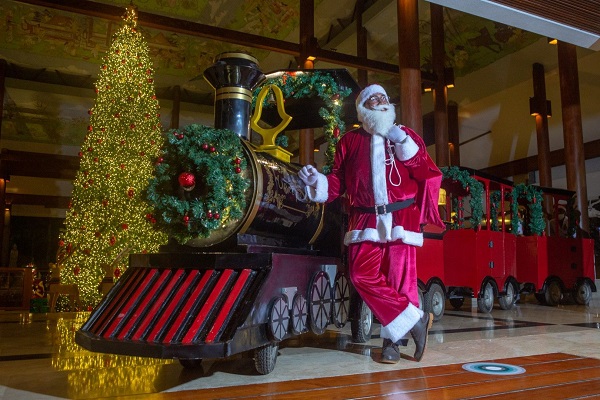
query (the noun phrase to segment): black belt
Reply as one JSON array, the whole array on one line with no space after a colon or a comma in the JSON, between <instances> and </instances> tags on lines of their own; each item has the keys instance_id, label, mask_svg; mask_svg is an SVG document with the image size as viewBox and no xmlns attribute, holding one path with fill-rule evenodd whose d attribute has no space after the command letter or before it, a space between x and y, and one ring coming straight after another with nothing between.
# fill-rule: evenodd
<instances>
[{"instance_id":1,"label":"black belt","mask_svg":"<svg viewBox=\"0 0 600 400\"><path fill-rule=\"evenodd\" d=\"M376 214L376 215L389 213L406 208L414 203L414 197L406 200L392 203L390 204L379 205L371 207L352 207L359 211L366 213Z\"/></svg>"}]
</instances>

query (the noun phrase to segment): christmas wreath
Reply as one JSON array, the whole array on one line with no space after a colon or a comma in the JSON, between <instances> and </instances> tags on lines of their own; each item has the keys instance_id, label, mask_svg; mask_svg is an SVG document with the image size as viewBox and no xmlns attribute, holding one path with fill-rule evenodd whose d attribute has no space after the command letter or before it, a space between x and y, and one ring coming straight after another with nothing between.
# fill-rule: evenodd
<instances>
[{"instance_id":1,"label":"christmas wreath","mask_svg":"<svg viewBox=\"0 0 600 400\"><path fill-rule=\"evenodd\" d=\"M333 162L335 154L335 148L345 127L344 121L341 119L341 115L344 99L351 94L351 88L341 89L335 79L328 74L315 71L299 71L295 72L291 71L266 80L263 84L255 89L253 95L253 109L256 105L255 102L258 94L262 88L267 85L276 85L281 89L285 98L291 98L298 99L317 95L324 102L325 106L319 109L319 114L325 122L323 129L328 142L328 147L326 153L327 164L323 168L324 173L330 172ZM271 106L266 98L263 107Z\"/></svg>"},{"instance_id":2,"label":"christmas wreath","mask_svg":"<svg viewBox=\"0 0 600 400\"><path fill-rule=\"evenodd\" d=\"M534 186L520 183L514 186L512 193L512 218L511 223L514 227L518 226L518 202L519 198L523 198L527 199L530 216L529 228L532 234L540 235L544 232L546 225L542 205L542 191Z\"/></svg>"},{"instance_id":3,"label":"christmas wreath","mask_svg":"<svg viewBox=\"0 0 600 400\"><path fill-rule=\"evenodd\" d=\"M468 219L475 230L480 225L483 214L483 187L482 183L473 178L468 171L453 166L451 167L444 167L440 168L444 179L449 179L460 183L463 189L467 190L470 195L470 199L469 203L471 210L471 217ZM464 218L458 218L452 223L452 229L463 228ZM455 211L464 211L464 209L460 208L458 203L458 199L454 196L452 206ZM462 214L457 212L457 215Z\"/></svg>"},{"instance_id":4,"label":"christmas wreath","mask_svg":"<svg viewBox=\"0 0 600 400\"><path fill-rule=\"evenodd\" d=\"M241 218L246 205L245 192L250 183L244 176L243 172L247 165L243 152L243 147L238 136L230 130L215 128L194 124L179 130L171 130L167 132L162 154L157 160L153 177L150 181L147 189L146 198L154 208L154 212L146 216L157 228L167 232L181 243L198 237L207 238L212 231L221 227L229 221Z\"/></svg>"}]
</instances>

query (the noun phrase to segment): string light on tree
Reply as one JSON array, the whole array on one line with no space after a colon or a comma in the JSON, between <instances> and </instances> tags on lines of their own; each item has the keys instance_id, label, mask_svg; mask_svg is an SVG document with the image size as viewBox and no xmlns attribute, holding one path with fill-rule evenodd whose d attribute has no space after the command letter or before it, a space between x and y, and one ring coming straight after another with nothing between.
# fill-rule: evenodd
<instances>
[{"instance_id":1,"label":"string light on tree","mask_svg":"<svg viewBox=\"0 0 600 400\"><path fill-rule=\"evenodd\" d=\"M137 12L134 6L128 6L124 18L124 24L115 35L102 65L96 85L97 96L94 107L89 111L90 121L80 154L80 168L75 179L73 192L66 218L64 230L59 242L65 251L64 267L61 274L62 284L78 283L84 306L94 306L101 298L97 288L104 275L102 266L107 264L113 267L116 278L126 270L129 253L157 252L159 245L167 241L166 235L154 229L151 222L145 217L151 210L143 194L153 173L155 161L159 155L162 142L161 128L158 111L159 106L155 93L152 65L147 44L137 28Z\"/></svg>"}]
</instances>

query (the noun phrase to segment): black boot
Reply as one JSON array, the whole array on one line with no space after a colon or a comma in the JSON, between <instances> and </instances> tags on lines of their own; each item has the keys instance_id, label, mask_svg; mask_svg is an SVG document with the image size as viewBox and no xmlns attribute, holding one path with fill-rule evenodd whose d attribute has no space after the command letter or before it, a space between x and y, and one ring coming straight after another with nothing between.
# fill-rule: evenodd
<instances>
[{"instance_id":1,"label":"black boot","mask_svg":"<svg viewBox=\"0 0 600 400\"><path fill-rule=\"evenodd\" d=\"M397 344L393 342L389 339L383 339L382 353L381 358L381 362L384 363L394 364L398 363L401 357L400 354L399 349Z\"/></svg>"},{"instance_id":2,"label":"black boot","mask_svg":"<svg viewBox=\"0 0 600 400\"><path fill-rule=\"evenodd\" d=\"M427 345L428 332L432 325L433 319L433 315L430 313L424 313L423 317L414 325L410 332L415 342L416 348L414 355L415 361L420 361L422 358Z\"/></svg>"}]
</instances>

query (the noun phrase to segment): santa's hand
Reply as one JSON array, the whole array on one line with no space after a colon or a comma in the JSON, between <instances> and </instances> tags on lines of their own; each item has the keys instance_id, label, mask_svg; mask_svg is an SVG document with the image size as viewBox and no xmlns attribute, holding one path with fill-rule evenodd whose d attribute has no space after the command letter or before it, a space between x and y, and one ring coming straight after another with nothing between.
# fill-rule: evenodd
<instances>
[{"instance_id":1,"label":"santa's hand","mask_svg":"<svg viewBox=\"0 0 600 400\"><path fill-rule=\"evenodd\" d=\"M299 178L303 181L305 185L310 186L315 186L315 185L317 181L317 177L318 171L311 165L306 165L300 170L298 174Z\"/></svg>"},{"instance_id":2,"label":"santa's hand","mask_svg":"<svg viewBox=\"0 0 600 400\"><path fill-rule=\"evenodd\" d=\"M401 143L406 139L407 135L405 131L398 126L397 125L393 125L390 129L385 136L389 140L394 143Z\"/></svg>"}]
</instances>

